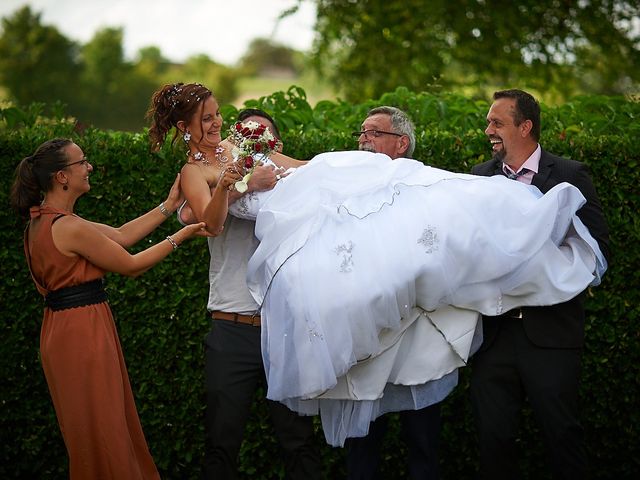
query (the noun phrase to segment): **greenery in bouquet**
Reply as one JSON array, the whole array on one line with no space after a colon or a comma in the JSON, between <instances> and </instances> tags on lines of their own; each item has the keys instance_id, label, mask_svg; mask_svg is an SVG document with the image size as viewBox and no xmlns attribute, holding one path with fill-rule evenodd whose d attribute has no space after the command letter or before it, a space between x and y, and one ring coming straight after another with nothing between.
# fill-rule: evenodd
<instances>
[{"instance_id":1,"label":"greenery in bouquet","mask_svg":"<svg viewBox=\"0 0 640 480\"><path fill-rule=\"evenodd\" d=\"M269 128L262 124L254 121L249 121L245 122L238 122L231 126L229 132L229 139L235 145L231 153L236 160L244 169L245 174L241 180L235 183L235 188L238 192L243 193L247 191L249 180L256 166L260 164L262 159L267 157L279 146L279 140L275 138Z\"/></svg>"}]
</instances>

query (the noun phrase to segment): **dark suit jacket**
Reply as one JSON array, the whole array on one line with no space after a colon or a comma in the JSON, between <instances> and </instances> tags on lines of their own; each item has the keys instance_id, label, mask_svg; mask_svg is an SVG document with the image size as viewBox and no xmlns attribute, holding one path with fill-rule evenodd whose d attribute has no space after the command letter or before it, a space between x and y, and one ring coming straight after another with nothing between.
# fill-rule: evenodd
<instances>
[{"instance_id":1,"label":"dark suit jacket","mask_svg":"<svg viewBox=\"0 0 640 480\"><path fill-rule=\"evenodd\" d=\"M577 187L586 199L586 204L576 213L589 230L591 234L598 243L603 254L609 261L608 229L596 191L586 166L580 162L559 157L542 150L538 173L533 176L532 184L545 193L559 183L567 182ZM580 348L584 342L584 291L575 298L567 302L550 306L522 308L524 329L529 339L535 344L541 347L568 348ZM501 321L506 321L501 317L491 317L483 316L484 340L481 350L488 348L495 337ZM472 174L486 176L503 175L501 162L493 159L472 167Z\"/></svg>"}]
</instances>

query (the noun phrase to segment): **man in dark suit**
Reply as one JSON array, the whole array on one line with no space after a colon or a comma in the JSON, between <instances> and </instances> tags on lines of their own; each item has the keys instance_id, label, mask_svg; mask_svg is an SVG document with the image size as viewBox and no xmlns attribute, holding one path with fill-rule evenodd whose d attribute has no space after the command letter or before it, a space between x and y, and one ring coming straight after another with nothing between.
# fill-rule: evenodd
<instances>
[{"instance_id":1,"label":"man in dark suit","mask_svg":"<svg viewBox=\"0 0 640 480\"><path fill-rule=\"evenodd\" d=\"M520 412L526 397L544 436L554 478L585 478L587 474L587 459L583 431L578 418L578 397L581 357L584 339L584 291L570 301L560 304L541 307L524 307L496 317L483 316L484 342L472 361L471 398L479 437L481 470L482 477L488 479L518 479L516 440ZM473 167L472 174L487 176L505 175L511 179L536 186L544 193L561 182L568 182L577 187L586 198L586 203L577 213L599 245L605 257L609 258L608 229L597 194L587 169L582 163L553 155L541 149L538 143L540 134L540 108L538 102L529 94L520 90L504 90L495 93L487 118L486 133L492 145L493 159Z\"/></svg>"}]
</instances>

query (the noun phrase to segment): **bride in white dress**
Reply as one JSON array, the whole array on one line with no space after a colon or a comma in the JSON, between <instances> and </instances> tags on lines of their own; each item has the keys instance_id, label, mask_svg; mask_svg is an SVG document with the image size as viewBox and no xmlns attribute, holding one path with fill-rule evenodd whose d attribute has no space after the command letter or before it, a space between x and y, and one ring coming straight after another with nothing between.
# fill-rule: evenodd
<instances>
[{"instance_id":1,"label":"bride in white dress","mask_svg":"<svg viewBox=\"0 0 640 480\"><path fill-rule=\"evenodd\" d=\"M496 316L518 306L548 305L567 301L591 285L597 285L607 266L602 254L576 213L585 201L578 189L564 182L543 195L534 187L500 177L480 177L430 168L417 161L360 151L321 154L283 178L272 191L247 195L230 207L230 214L256 220L256 235L261 243L249 263L248 283L253 296L262 307L262 350L268 386L267 397L303 414L321 414L326 440L333 445L342 445L346 437L366 435L370 421L387 412L420 408L441 400L431 381L443 378L465 364L480 342L479 313Z\"/></svg>"}]
</instances>

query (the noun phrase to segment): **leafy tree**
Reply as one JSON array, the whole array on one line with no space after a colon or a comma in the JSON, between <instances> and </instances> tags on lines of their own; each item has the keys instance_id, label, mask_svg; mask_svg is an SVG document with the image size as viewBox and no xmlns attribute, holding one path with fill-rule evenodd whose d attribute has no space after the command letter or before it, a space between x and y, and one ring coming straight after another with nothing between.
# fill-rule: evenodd
<instances>
[{"instance_id":1,"label":"leafy tree","mask_svg":"<svg viewBox=\"0 0 640 480\"><path fill-rule=\"evenodd\" d=\"M528 0L517 2L498 0L419 0L391 1L369 0L314 0L317 6L316 40L313 49L317 65L350 100L373 98L400 85L416 90L471 87L476 93L487 85L516 85L537 90L547 98L561 98L578 93L625 93L637 90L640 80L640 33L637 23L640 12L640 4L633 0ZM283 12L282 17L291 14L296 8Z\"/></svg>"},{"instance_id":2,"label":"leafy tree","mask_svg":"<svg viewBox=\"0 0 640 480\"><path fill-rule=\"evenodd\" d=\"M275 43L268 39L258 38L251 42L246 52L240 60L240 67L247 75L255 75L259 73L268 73L282 71L293 74L299 74L299 67L296 58L296 52L294 49Z\"/></svg>"},{"instance_id":3,"label":"leafy tree","mask_svg":"<svg viewBox=\"0 0 640 480\"><path fill-rule=\"evenodd\" d=\"M157 68L148 72L143 68L143 64L135 65L125 60L124 56L122 28L105 28L96 32L91 40L82 47L82 77L81 103L77 103L73 112L82 123L89 122L99 127L126 130L135 130L142 126L151 95L157 85ZM141 60L153 58L160 63L162 57L157 51L144 50L140 53Z\"/></svg>"},{"instance_id":4,"label":"leafy tree","mask_svg":"<svg viewBox=\"0 0 640 480\"><path fill-rule=\"evenodd\" d=\"M40 15L32 12L29 7L25 7L2 19L2 31L0 37L0 83L10 99L23 106L39 101L38 112L42 111L45 104L51 109L61 109L61 102L66 105L66 111L83 126L92 125L103 129L138 130L144 126L144 117L153 91L163 83L179 81L199 81L216 87L216 92L224 102L232 101L237 95L237 74L235 70L215 63L203 55L192 58L184 65L174 65L164 58L157 47L146 47L139 51L135 62L127 61L124 56L122 28L105 28L97 31L89 42L80 46L69 40L52 27L42 25Z\"/></svg>"},{"instance_id":5,"label":"leafy tree","mask_svg":"<svg viewBox=\"0 0 640 480\"><path fill-rule=\"evenodd\" d=\"M83 78L90 83L99 84L103 85L104 91L109 91L111 86L129 67L126 63L124 58L123 41L123 32L122 28L104 28L96 32L91 40L82 47L83 73Z\"/></svg>"},{"instance_id":6,"label":"leafy tree","mask_svg":"<svg viewBox=\"0 0 640 480\"><path fill-rule=\"evenodd\" d=\"M0 37L0 82L10 98L20 105L28 105L34 102L41 102L48 105L49 110L61 108L61 104L66 104L68 112L84 125L91 124L104 128L125 129L137 129L141 127L150 96L157 84L156 74L162 69L157 65L152 70L148 66L152 57L161 64L159 52L154 57L151 52L142 52L140 66L125 62L122 45L123 29L109 28L98 31L90 42L81 47L65 37L54 27L42 25L40 14L33 13L29 7L23 7L10 16L2 19L2 33Z\"/></svg>"},{"instance_id":7,"label":"leafy tree","mask_svg":"<svg viewBox=\"0 0 640 480\"><path fill-rule=\"evenodd\" d=\"M152 77L157 77L167 72L170 64L170 61L163 56L159 48L154 46L150 46L139 49L137 56L138 58L135 67L140 74Z\"/></svg>"},{"instance_id":8,"label":"leafy tree","mask_svg":"<svg viewBox=\"0 0 640 480\"><path fill-rule=\"evenodd\" d=\"M199 82L214 90L214 93L220 102L228 103L232 101L236 98L238 93L237 84L238 74L235 69L216 63L204 54L189 57L183 67L179 69L179 75L172 81L193 82Z\"/></svg>"},{"instance_id":9,"label":"leafy tree","mask_svg":"<svg viewBox=\"0 0 640 480\"><path fill-rule=\"evenodd\" d=\"M0 37L0 81L16 102L27 104L36 101L41 102L57 99L68 102L76 92L79 69L77 63L78 48L76 44L65 37L54 27L41 25L40 14L33 13L29 7L25 6L10 16L2 19L2 33Z\"/></svg>"}]
</instances>

